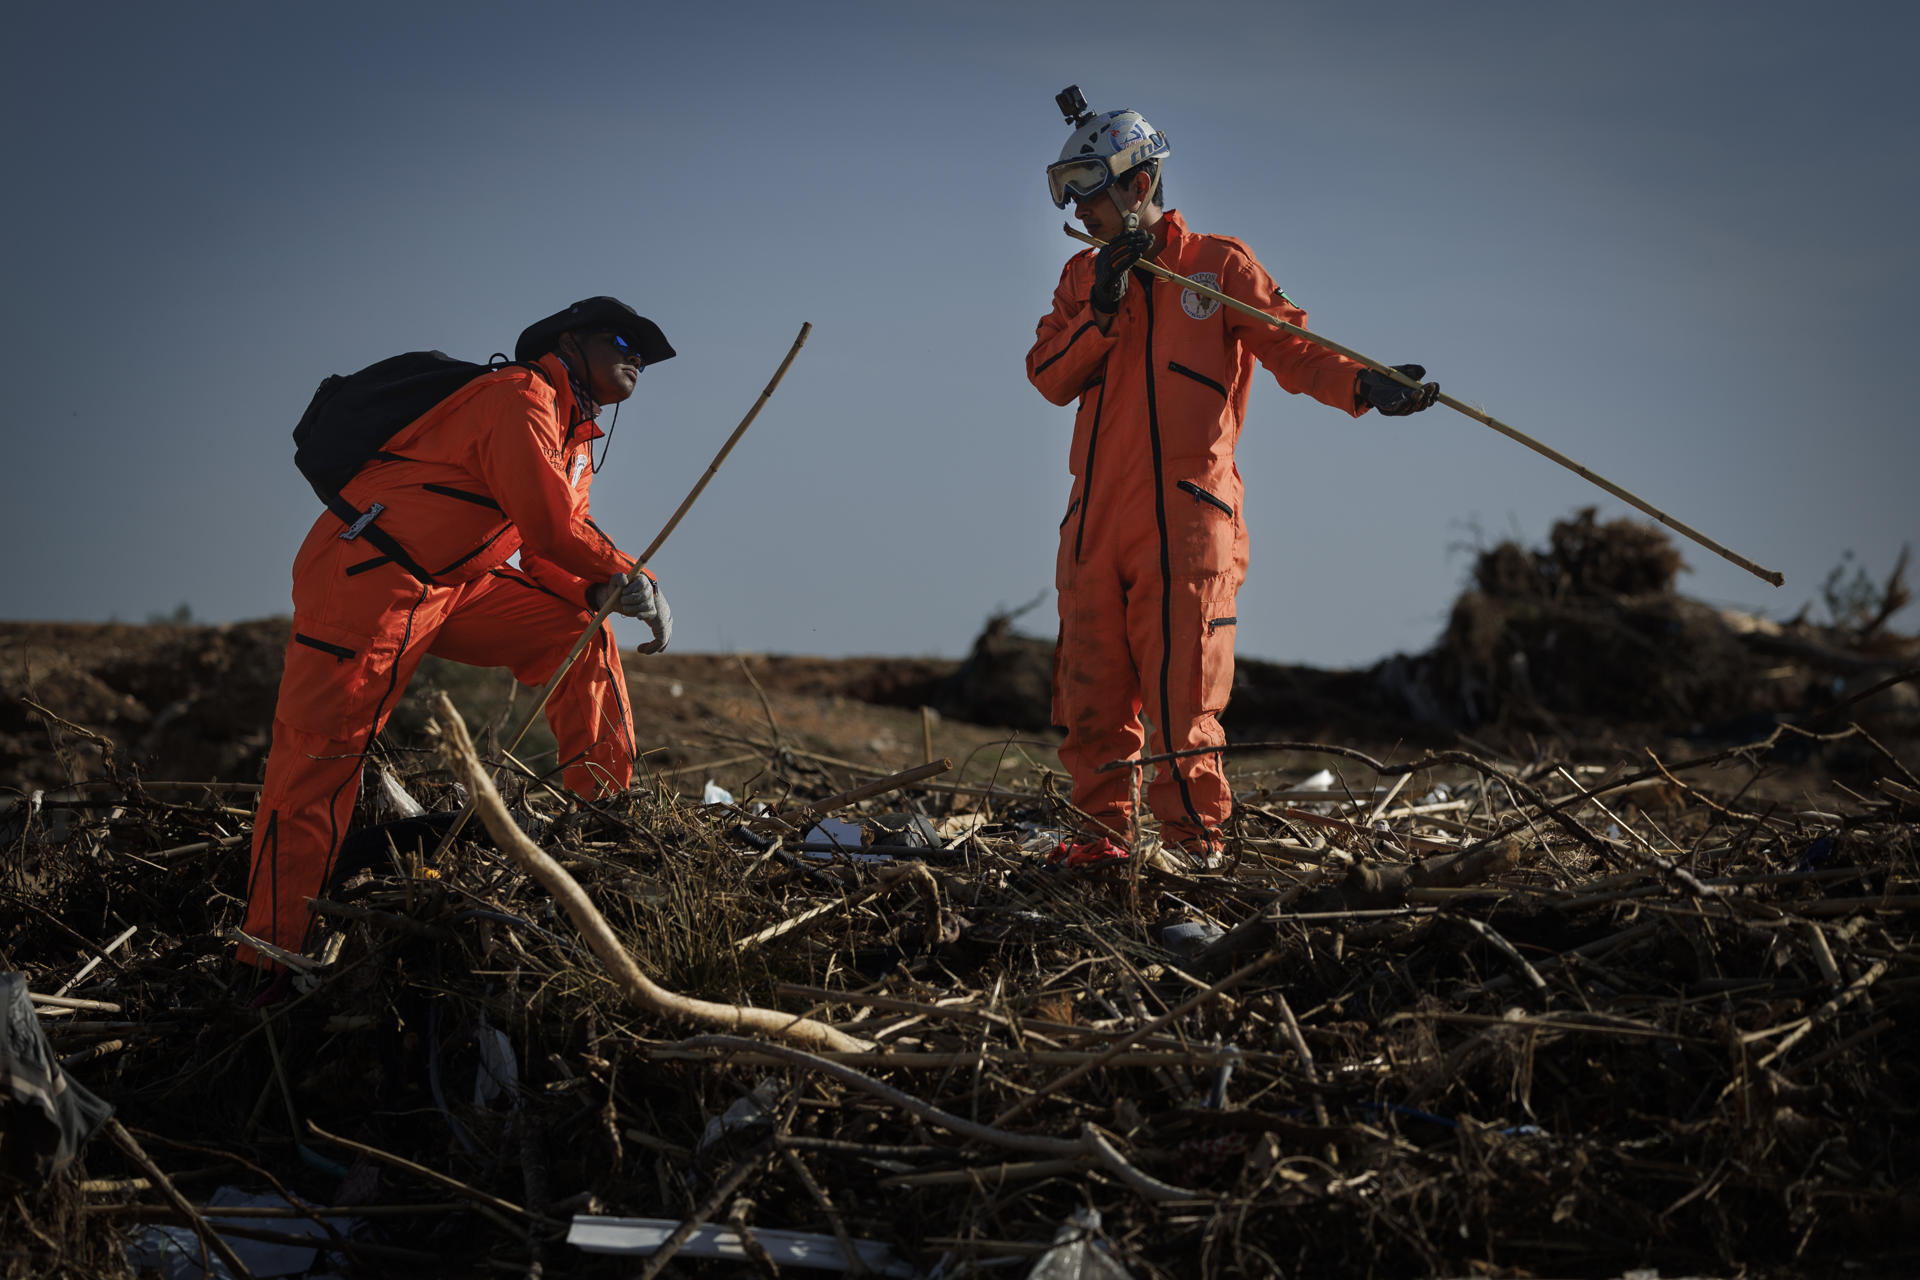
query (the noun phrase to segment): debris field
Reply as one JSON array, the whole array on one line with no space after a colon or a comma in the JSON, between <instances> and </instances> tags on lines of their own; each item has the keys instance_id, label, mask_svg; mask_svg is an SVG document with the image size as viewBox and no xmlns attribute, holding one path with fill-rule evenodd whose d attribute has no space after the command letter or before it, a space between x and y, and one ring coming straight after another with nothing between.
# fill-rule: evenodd
<instances>
[{"instance_id":1,"label":"debris field","mask_svg":"<svg viewBox=\"0 0 1920 1280\"><path fill-rule=\"evenodd\" d=\"M416 689L416 731L392 731L369 767L358 831L317 911L322 942L282 991L265 991L232 965L255 787L233 742L209 742L205 778L157 773L110 706L8 673L5 733L18 773L1 819L0 968L26 974L39 1021L70 1077L115 1107L114 1129L53 1178L0 1195L0 1276L134 1276L141 1233L165 1223L218 1256L243 1245L306 1243L328 1274L600 1276L793 1273L796 1258L872 1274L1351 1275L1891 1274L1920 1265L1920 1090L1917 646L1877 623L1746 631L1671 593L1672 568L1633 591L1543 574L1619 537L1589 519L1536 560L1490 552L1435 652L1340 678L1374 690L1363 730L1343 734L1311 698L1304 718L1243 722L1225 759L1240 802L1226 856L1202 866L1141 843L1131 858L1074 867L1056 859L1074 818L1044 741L927 712L967 664L919 664L866 703L766 684L744 660L732 694L635 663L635 704L685 703L632 791L586 807L498 753L498 703ZM1549 624L1589 647L1575 677L1538 638ZM1742 702L1712 660L1764 666ZM471 802L480 817L436 857L448 821ZM222 1187L271 1199L244 1211L212 1206ZM1626 668L1615 712L1595 693ZM204 686L171 701L220 703Z\"/></svg>"}]
</instances>

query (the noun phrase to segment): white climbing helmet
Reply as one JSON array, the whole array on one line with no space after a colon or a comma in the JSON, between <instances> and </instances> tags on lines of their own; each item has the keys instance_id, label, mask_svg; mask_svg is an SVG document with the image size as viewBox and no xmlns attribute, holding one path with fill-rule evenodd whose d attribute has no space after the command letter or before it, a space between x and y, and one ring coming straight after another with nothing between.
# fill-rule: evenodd
<instances>
[{"instance_id":1,"label":"white climbing helmet","mask_svg":"<svg viewBox=\"0 0 1920 1280\"><path fill-rule=\"evenodd\" d=\"M1074 128L1057 161L1047 168L1049 190L1055 206L1062 209L1071 201L1085 201L1111 185L1115 180L1147 160L1163 158L1171 154L1166 137L1135 111L1125 109L1071 119Z\"/></svg>"},{"instance_id":2,"label":"white climbing helmet","mask_svg":"<svg viewBox=\"0 0 1920 1280\"><path fill-rule=\"evenodd\" d=\"M1111 186L1117 178L1145 162L1174 154L1167 144L1167 134L1149 125L1138 111L1107 111L1101 115L1075 110L1067 116L1073 129L1057 160L1046 166L1046 187L1057 209L1066 209L1069 200L1090 200ZM1068 109L1069 96L1085 108L1085 102L1076 86L1059 95L1063 110Z\"/></svg>"}]
</instances>

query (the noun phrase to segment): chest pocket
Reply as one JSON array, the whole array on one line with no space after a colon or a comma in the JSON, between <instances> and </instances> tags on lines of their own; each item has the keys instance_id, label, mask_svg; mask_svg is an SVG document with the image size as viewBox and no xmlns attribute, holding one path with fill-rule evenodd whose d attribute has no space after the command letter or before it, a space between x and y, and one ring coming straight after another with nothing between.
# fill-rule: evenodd
<instances>
[{"instance_id":1,"label":"chest pocket","mask_svg":"<svg viewBox=\"0 0 1920 1280\"><path fill-rule=\"evenodd\" d=\"M1169 361L1167 367L1170 372L1190 380L1212 390L1224 401L1227 397L1227 388L1220 381L1176 361Z\"/></svg>"}]
</instances>

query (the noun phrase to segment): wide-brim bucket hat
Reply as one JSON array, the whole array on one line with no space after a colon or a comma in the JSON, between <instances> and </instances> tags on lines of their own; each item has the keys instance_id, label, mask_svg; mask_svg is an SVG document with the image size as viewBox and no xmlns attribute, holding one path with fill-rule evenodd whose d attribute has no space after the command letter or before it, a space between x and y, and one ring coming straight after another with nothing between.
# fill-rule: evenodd
<instances>
[{"instance_id":1,"label":"wide-brim bucket hat","mask_svg":"<svg viewBox=\"0 0 1920 1280\"><path fill-rule=\"evenodd\" d=\"M552 351L562 334L572 331L610 330L620 334L634 347L646 365L652 365L673 357L676 353L657 324L635 312L630 306L611 296L595 296L577 302L530 325L519 336L515 344L514 359L522 362L534 360Z\"/></svg>"}]
</instances>

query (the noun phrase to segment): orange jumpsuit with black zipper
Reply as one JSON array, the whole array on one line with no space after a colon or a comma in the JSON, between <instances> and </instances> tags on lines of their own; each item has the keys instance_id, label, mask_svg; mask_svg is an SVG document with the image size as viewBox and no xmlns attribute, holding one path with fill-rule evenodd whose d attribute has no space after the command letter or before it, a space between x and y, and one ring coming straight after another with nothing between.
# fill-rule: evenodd
<instances>
[{"instance_id":1,"label":"orange jumpsuit with black zipper","mask_svg":"<svg viewBox=\"0 0 1920 1280\"><path fill-rule=\"evenodd\" d=\"M524 684L544 684L591 619L587 589L634 567L590 518L591 442L602 434L557 356L546 355L535 369L511 365L472 381L397 434L341 491L363 513L380 503L377 526L402 553L398 559L369 544L330 511L318 517L293 567L294 624L278 698L265 780L255 823L245 931L290 951L302 951L311 923L305 899L321 895L352 814L366 753L425 654L478 666L506 666ZM587 798L628 785L635 751L628 696L611 627L605 625L561 679L546 709L570 790ZM518 550L519 569L505 563Z\"/></svg>"},{"instance_id":2,"label":"orange jumpsuit with black zipper","mask_svg":"<svg viewBox=\"0 0 1920 1280\"><path fill-rule=\"evenodd\" d=\"M1130 770L1097 773L1099 765L1137 756L1148 737L1139 716L1151 721L1153 753L1224 744L1218 717L1231 693L1237 595L1249 564L1242 483L1234 458L1257 359L1284 388L1358 416L1357 363L1137 269L1107 332L1101 333L1089 302L1096 253L1090 250L1069 259L1027 359L1027 375L1044 397L1061 407L1078 401L1070 457L1073 481L1055 565L1061 627L1054 668L1053 719L1067 731L1058 754L1073 780L1072 802L1099 826L1124 837L1133 820ZM1168 210L1155 229L1165 235L1156 263L1301 327L1307 315L1287 300L1244 244L1232 238L1191 233L1178 213ZM1193 850L1217 848L1220 826L1231 813L1231 795L1217 755L1203 753L1160 767L1146 792L1164 842Z\"/></svg>"}]
</instances>

